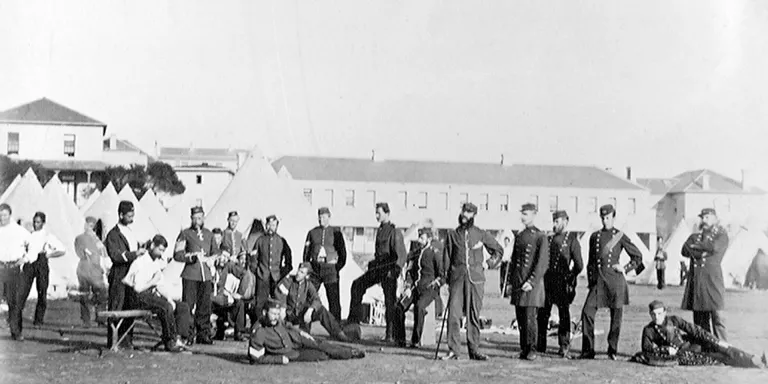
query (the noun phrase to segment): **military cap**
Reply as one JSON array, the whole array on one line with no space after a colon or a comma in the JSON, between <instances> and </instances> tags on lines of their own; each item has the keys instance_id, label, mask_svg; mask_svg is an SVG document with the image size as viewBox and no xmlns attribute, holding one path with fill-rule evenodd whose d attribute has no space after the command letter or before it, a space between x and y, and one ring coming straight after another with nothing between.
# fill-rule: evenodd
<instances>
[{"instance_id":1,"label":"military cap","mask_svg":"<svg viewBox=\"0 0 768 384\"><path fill-rule=\"evenodd\" d=\"M317 210L318 216L324 214L331 215L330 209L327 207L322 207Z\"/></svg>"},{"instance_id":2,"label":"military cap","mask_svg":"<svg viewBox=\"0 0 768 384\"><path fill-rule=\"evenodd\" d=\"M134 211L134 204L130 201L123 200L122 202L121 200L118 206L118 213L121 214L125 214Z\"/></svg>"},{"instance_id":3,"label":"military cap","mask_svg":"<svg viewBox=\"0 0 768 384\"><path fill-rule=\"evenodd\" d=\"M214 234L222 234L222 229L217 227L212 230L213 235Z\"/></svg>"},{"instance_id":4,"label":"military cap","mask_svg":"<svg viewBox=\"0 0 768 384\"><path fill-rule=\"evenodd\" d=\"M85 221L86 223L95 224L98 222L98 219L92 216L87 216L85 219Z\"/></svg>"},{"instance_id":5,"label":"military cap","mask_svg":"<svg viewBox=\"0 0 768 384\"><path fill-rule=\"evenodd\" d=\"M600 216L602 217L616 212L612 204L607 204L600 207Z\"/></svg>"},{"instance_id":6,"label":"military cap","mask_svg":"<svg viewBox=\"0 0 768 384\"><path fill-rule=\"evenodd\" d=\"M700 215L699 213L699 217L703 217L709 214L716 215L716 213L715 209L711 208L704 208L703 210L702 208Z\"/></svg>"},{"instance_id":7,"label":"military cap","mask_svg":"<svg viewBox=\"0 0 768 384\"><path fill-rule=\"evenodd\" d=\"M227 217L229 218L227 219L237 216L239 216L237 211L233 211L229 212Z\"/></svg>"},{"instance_id":8,"label":"military cap","mask_svg":"<svg viewBox=\"0 0 768 384\"><path fill-rule=\"evenodd\" d=\"M268 299L266 307L267 310L276 308L280 309L284 308L283 307L282 303L278 300L272 299Z\"/></svg>"},{"instance_id":9,"label":"military cap","mask_svg":"<svg viewBox=\"0 0 768 384\"><path fill-rule=\"evenodd\" d=\"M273 214L266 217L265 222L267 223L274 220L274 221L278 221L278 219L276 215Z\"/></svg>"},{"instance_id":10,"label":"military cap","mask_svg":"<svg viewBox=\"0 0 768 384\"><path fill-rule=\"evenodd\" d=\"M418 229L418 235L420 236L427 233L428 237L432 237L433 235L432 229L430 228L425 227L423 228Z\"/></svg>"},{"instance_id":11,"label":"military cap","mask_svg":"<svg viewBox=\"0 0 768 384\"><path fill-rule=\"evenodd\" d=\"M192 216L193 215L200 213L203 214L204 212L203 208L200 206L194 206L196 207L192 207L190 211Z\"/></svg>"},{"instance_id":12,"label":"military cap","mask_svg":"<svg viewBox=\"0 0 768 384\"><path fill-rule=\"evenodd\" d=\"M521 206L520 212L529 211L537 211L537 208L535 204L530 203L526 203Z\"/></svg>"},{"instance_id":13,"label":"military cap","mask_svg":"<svg viewBox=\"0 0 768 384\"><path fill-rule=\"evenodd\" d=\"M553 211L552 217L553 221L559 219L557 218L562 218L569 219L569 217L566 211L564 210L558 210L554 212Z\"/></svg>"},{"instance_id":14,"label":"military cap","mask_svg":"<svg viewBox=\"0 0 768 384\"><path fill-rule=\"evenodd\" d=\"M658 300L653 300L653 301L649 303L649 310L652 311L653 311L659 308L666 308L665 304L662 301Z\"/></svg>"},{"instance_id":15,"label":"military cap","mask_svg":"<svg viewBox=\"0 0 768 384\"><path fill-rule=\"evenodd\" d=\"M476 205L470 202L467 202L462 205L462 211L464 212L477 213L478 209Z\"/></svg>"},{"instance_id":16,"label":"military cap","mask_svg":"<svg viewBox=\"0 0 768 384\"><path fill-rule=\"evenodd\" d=\"M312 266L310 262L302 262L298 267L298 269L308 269L309 272L312 272L313 270Z\"/></svg>"}]
</instances>

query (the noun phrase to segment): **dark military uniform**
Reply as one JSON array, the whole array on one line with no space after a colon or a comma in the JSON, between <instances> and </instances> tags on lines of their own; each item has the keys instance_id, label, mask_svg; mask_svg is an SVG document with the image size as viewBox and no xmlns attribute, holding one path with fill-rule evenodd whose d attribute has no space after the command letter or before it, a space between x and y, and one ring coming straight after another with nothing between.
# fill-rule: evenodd
<instances>
[{"instance_id":1,"label":"dark military uniform","mask_svg":"<svg viewBox=\"0 0 768 384\"><path fill-rule=\"evenodd\" d=\"M340 324L322 304L317 291L312 283L309 280L297 281L295 276L289 275L279 282L274 292L274 297L284 305L286 309L286 321L299 326L308 333L311 328L311 322L319 321L329 334L334 337L338 337L342 332ZM305 312L312 307L312 316L310 324L304 321Z\"/></svg>"},{"instance_id":2,"label":"dark military uniform","mask_svg":"<svg viewBox=\"0 0 768 384\"><path fill-rule=\"evenodd\" d=\"M345 266L347 258L344 236L338 227L327 227L317 226L308 232L303 253L303 262L311 262L313 271L310 277L312 283L316 289L320 289L321 284L325 286L326 294L330 311L336 319L341 320L341 311L339 291L339 272Z\"/></svg>"},{"instance_id":3,"label":"dark military uniform","mask_svg":"<svg viewBox=\"0 0 768 384\"><path fill-rule=\"evenodd\" d=\"M451 352L456 356L460 355L460 331L462 314L466 311L467 321L467 344L470 357L478 352L480 337L480 313L482 306L485 285L484 258L483 247L498 263L503 253L503 248L489 233L473 225L471 226L461 226L448 232L444 246L444 256L448 271L449 296L448 323L448 345ZM461 210L476 213L478 209L472 204L467 202Z\"/></svg>"},{"instance_id":4,"label":"dark military uniform","mask_svg":"<svg viewBox=\"0 0 768 384\"><path fill-rule=\"evenodd\" d=\"M237 257L244 252L244 248L243 235L239 231L226 228L223 232L221 247L220 247L222 251L227 251L231 256Z\"/></svg>"},{"instance_id":5,"label":"dark military uniform","mask_svg":"<svg viewBox=\"0 0 768 384\"><path fill-rule=\"evenodd\" d=\"M434 240L425 247L414 248L409 255L408 262L410 266L406 273L406 284L412 287L410 297L399 302L397 307L396 326L394 334L395 341L401 344L405 343L405 315L412 304L414 305L414 322L411 343L415 345L420 344L423 331L427 307L439 296L440 288L445 280L445 270L442 250L438 241ZM437 285L432 284L437 281Z\"/></svg>"},{"instance_id":6,"label":"dark military uniform","mask_svg":"<svg viewBox=\"0 0 768 384\"><path fill-rule=\"evenodd\" d=\"M548 242L545 234L536 227L531 226L519 232L516 237L510 263L509 281L507 285L507 291L510 292L511 304L515 306L516 317L520 332L520 344L523 357L527 356L536 345L539 330L537 324L537 308L544 307L545 303L545 289L544 278L549 262ZM526 282L532 286L532 290L526 292L521 289ZM543 331L546 336L546 326Z\"/></svg>"},{"instance_id":7,"label":"dark military uniform","mask_svg":"<svg viewBox=\"0 0 768 384\"><path fill-rule=\"evenodd\" d=\"M393 340L393 327L395 320L395 310L397 295L397 280L407 257L403 235L391 222L382 222L376 234L374 259L368 263L367 271L353 282L351 289L351 296L348 320L353 323L358 323L362 317L362 300L367 289L377 284L381 284L385 298L386 340Z\"/></svg>"},{"instance_id":8,"label":"dark military uniform","mask_svg":"<svg viewBox=\"0 0 768 384\"><path fill-rule=\"evenodd\" d=\"M642 271L642 255L638 248L632 243L628 237L615 228L608 229L604 228L592 234L589 241L590 248L587 269L589 291L582 312L582 326L583 330L582 357L594 357L594 319L598 308L609 308L611 320L608 338L609 347L608 351L609 355L617 354L623 314L623 306L629 304L628 286L624 274L636 269ZM614 270L613 266L619 264L622 249L628 254L631 260L624 268L624 273ZM600 208L601 217L615 212L612 206L607 205Z\"/></svg>"},{"instance_id":9,"label":"dark military uniform","mask_svg":"<svg viewBox=\"0 0 768 384\"><path fill-rule=\"evenodd\" d=\"M721 315L718 311L724 309L724 301L725 289L721 265L722 260L729 243L727 232L723 227L717 225L710 229L706 229L700 233L691 235L683 246L681 253L683 257L691 258L688 277L682 303L682 309L693 311L695 324L711 332L721 340L727 340L725 326Z\"/></svg>"},{"instance_id":10,"label":"dark military uniform","mask_svg":"<svg viewBox=\"0 0 768 384\"><path fill-rule=\"evenodd\" d=\"M583 263L581 255L581 249L576 233L563 232L553 234L549 239L549 268L544 278L546 297L545 307L539 309L538 316L539 335L537 349L541 352L546 352L547 336L546 332L553 305L557 306L559 315L558 336L558 343L562 352L567 352L570 346L571 324L570 306L574 300L578 274L583 270Z\"/></svg>"},{"instance_id":11,"label":"dark military uniform","mask_svg":"<svg viewBox=\"0 0 768 384\"><path fill-rule=\"evenodd\" d=\"M195 312L195 326L198 341L209 342L211 337L210 330L211 326L210 317L212 310L213 282L213 274L210 267L206 262L215 256L220 254L220 248L216 246L212 232L206 228L194 228L190 227L181 231L177 238L174 256L174 260L186 263L181 273L182 285L182 300ZM202 251L203 257L190 255ZM193 214L197 213L193 209Z\"/></svg>"},{"instance_id":12,"label":"dark military uniform","mask_svg":"<svg viewBox=\"0 0 768 384\"><path fill-rule=\"evenodd\" d=\"M255 255L249 258L249 262L248 269L256 276L255 305L252 311L259 315L274 291L277 285L283 278L289 274L292 269L292 252L286 240L281 236L276 233L265 233L256 240L254 247Z\"/></svg>"}]
</instances>

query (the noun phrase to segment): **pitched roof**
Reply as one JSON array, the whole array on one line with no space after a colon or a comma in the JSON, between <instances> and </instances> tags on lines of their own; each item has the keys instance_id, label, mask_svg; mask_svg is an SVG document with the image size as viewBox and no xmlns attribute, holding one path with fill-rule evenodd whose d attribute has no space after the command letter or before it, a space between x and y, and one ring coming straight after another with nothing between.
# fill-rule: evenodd
<instances>
[{"instance_id":1,"label":"pitched roof","mask_svg":"<svg viewBox=\"0 0 768 384\"><path fill-rule=\"evenodd\" d=\"M735 180L710 170L706 169L701 169L682 173L676 176L677 183L667 191L670 193L713 193L736 194L765 194L766 192L761 189L754 187L747 190L743 189L741 183ZM709 188L704 190L703 181L705 176L709 176Z\"/></svg>"},{"instance_id":2,"label":"pitched roof","mask_svg":"<svg viewBox=\"0 0 768 384\"><path fill-rule=\"evenodd\" d=\"M117 151L138 152L151 158L149 154L134 144L127 140L115 138L115 148L110 148L110 141L112 137L103 139L103 151Z\"/></svg>"},{"instance_id":3,"label":"pitched roof","mask_svg":"<svg viewBox=\"0 0 768 384\"><path fill-rule=\"evenodd\" d=\"M44 168L54 170L70 170L93 171L102 171L111 166L101 161L91 161L69 160L35 160Z\"/></svg>"},{"instance_id":4,"label":"pitched roof","mask_svg":"<svg viewBox=\"0 0 768 384\"><path fill-rule=\"evenodd\" d=\"M59 104L46 98L42 98L26 104L0 112L0 122L16 124L35 124L97 126L102 127L106 130L106 124L105 124Z\"/></svg>"},{"instance_id":5,"label":"pitched roof","mask_svg":"<svg viewBox=\"0 0 768 384\"><path fill-rule=\"evenodd\" d=\"M650 190L652 195L663 195L667 193L667 191L677 183L677 179L659 178L638 178L637 183Z\"/></svg>"},{"instance_id":6,"label":"pitched roof","mask_svg":"<svg viewBox=\"0 0 768 384\"><path fill-rule=\"evenodd\" d=\"M159 159L166 159L170 158L175 159L213 159L236 160L238 153L247 153L248 150L228 148L196 148L174 147L159 147Z\"/></svg>"},{"instance_id":7,"label":"pitched roof","mask_svg":"<svg viewBox=\"0 0 768 384\"><path fill-rule=\"evenodd\" d=\"M182 166L175 166L173 167L176 172L226 172L231 174L235 173L227 167L210 165L184 165Z\"/></svg>"},{"instance_id":8,"label":"pitched roof","mask_svg":"<svg viewBox=\"0 0 768 384\"><path fill-rule=\"evenodd\" d=\"M328 180L369 182L448 184L517 186L538 187L559 187L644 190L641 186L599 168L590 166L530 165L515 164L511 165L504 165L484 163L464 163L397 160L373 161L366 159L284 156L271 163L276 172L284 166L295 180Z\"/></svg>"}]
</instances>

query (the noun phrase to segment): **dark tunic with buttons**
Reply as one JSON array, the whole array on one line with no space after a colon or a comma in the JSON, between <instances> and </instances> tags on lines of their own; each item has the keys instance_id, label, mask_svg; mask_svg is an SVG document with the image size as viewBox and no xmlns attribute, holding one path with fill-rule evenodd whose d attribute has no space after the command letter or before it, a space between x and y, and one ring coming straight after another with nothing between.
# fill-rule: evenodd
<instances>
[{"instance_id":1,"label":"dark tunic with buttons","mask_svg":"<svg viewBox=\"0 0 768 384\"><path fill-rule=\"evenodd\" d=\"M592 234L589 241L590 248L587 269L589 291L585 305L594 306L598 308L619 308L629 304L628 286L624 274L613 269L613 265L620 263L620 257L622 250L628 254L631 260L624 268L625 273L633 270L642 265L642 254L626 235L622 235L621 239L612 247L604 252L604 248L608 246L614 236L620 231L615 228L609 229L603 229Z\"/></svg>"},{"instance_id":2,"label":"dark tunic with buttons","mask_svg":"<svg viewBox=\"0 0 768 384\"><path fill-rule=\"evenodd\" d=\"M249 268L258 280L266 281L271 277L273 281L278 282L292 270L292 255L291 250L286 240L280 235L274 233L272 234L265 234L257 239L254 248L256 255L251 257Z\"/></svg>"},{"instance_id":3,"label":"dark tunic with buttons","mask_svg":"<svg viewBox=\"0 0 768 384\"><path fill-rule=\"evenodd\" d=\"M220 254L220 248L216 245L211 231L204 227L199 229L187 228L181 231L176 240L176 248L174 254L174 260L186 263L181 275L182 279L193 281L212 281L212 277L211 269L201 261ZM185 254L200 252L201 250L205 256L194 261L189 260Z\"/></svg>"},{"instance_id":4,"label":"dark tunic with buttons","mask_svg":"<svg viewBox=\"0 0 768 384\"><path fill-rule=\"evenodd\" d=\"M690 266L682 303L682 309L696 311L709 311L722 310L724 306L724 299L725 289L721 263L729 242L727 231L722 227L718 225L709 230L705 230L698 234L692 234L683 246L681 253L683 257L690 258Z\"/></svg>"},{"instance_id":5,"label":"dark tunic with buttons","mask_svg":"<svg viewBox=\"0 0 768 384\"><path fill-rule=\"evenodd\" d=\"M534 227L530 227L519 232L515 239L511 260L508 286L512 289L510 304L520 307L543 307L545 303L545 292L544 277L549 264L549 245L545 233ZM525 293L521 288L526 282L531 284L533 289Z\"/></svg>"},{"instance_id":6,"label":"dark tunic with buttons","mask_svg":"<svg viewBox=\"0 0 768 384\"><path fill-rule=\"evenodd\" d=\"M563 232L565 233L555 233L549 239L549 267L544 277L546 292L546 302L558 305L570 305L573 301L573 295L571 289L575 289L578 274L583 270L583 263L580 244L575 233Z\"/></svg>"},{"instance_id":7,"label":"dark tunic with buttons","mask_svg":"<svg viewBox=\"0 0 768 384\"><path fill-rule=\"evenodd\" d=\"M448 232L443 250L444 260L447 270L449 285L458 282L463 282L466 277L471 283L476 284L485 283L485 269L483 265L485 258L483 251L484 247L491 256L487 264L499 264L504 249L489 233L475 226L466 228L460 227Z\"/></svg>"}]
</instances>

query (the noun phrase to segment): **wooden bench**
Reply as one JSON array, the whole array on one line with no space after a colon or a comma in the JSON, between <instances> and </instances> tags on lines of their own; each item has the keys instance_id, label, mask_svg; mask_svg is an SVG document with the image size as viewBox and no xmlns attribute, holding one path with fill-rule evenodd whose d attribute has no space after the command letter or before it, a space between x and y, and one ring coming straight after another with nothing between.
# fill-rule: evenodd
<instances>
[{"instance_id":1,"label":"wooden bench","mask_svg":"<svg viewBox=\"0 0 768 384\"><path fill-rule=\"evenodd\" d=\"M150 321L155 315L150 310L122 310L120 311L101 311L97 312L97 320L101 320L106 322L112 331L111 345L109 345L110 350L118 352L120 343L124 340L127 335L132 331L136 324L135 320L142 320L156 335L160 336L156 329L152 325ZM132 319L134 320L123 335L119 335L119 330L124 321L128 320ZM154 350L158 348L162 343L162 341L151 348ZM108 340L108 345L110 341Z\"/></svg>"}]
</instances>

